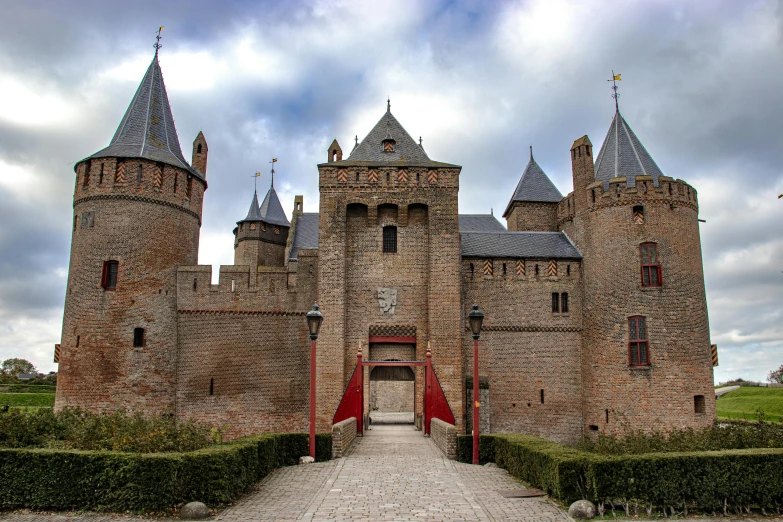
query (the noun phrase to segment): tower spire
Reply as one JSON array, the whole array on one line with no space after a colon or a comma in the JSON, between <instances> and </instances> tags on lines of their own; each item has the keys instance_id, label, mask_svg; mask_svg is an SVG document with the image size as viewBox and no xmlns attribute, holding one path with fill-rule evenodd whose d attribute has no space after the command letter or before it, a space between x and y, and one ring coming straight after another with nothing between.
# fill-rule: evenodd
<instances>
[{"instance_id":1,"label":"tower spire","mask_svg":"<svg viewBox=\"0 0 783 522\"><path fill-rule=\"evenodd\" d=\"M606 80L614 82L611 88L613 91L612 97L615 101L616 110L619 114L619 108L618 99L620 95L617 91L618 89L616 82L622 80L621 74L615 74L612 69L612 80Z\"/></svg>"},{"instance_id":2,"label":"tower spire","mask_svg":"<svg viewBox=\"0 0 783 522\"><path fill-rule=\"evenodd\" d=\"M390 96L387 96L387 113L390 113Z\"/></svg>"},{"instance_id":3,"label":"tower spire","mask_svg":"<svg viewBox=\"0 0 783 522\"><path fill-rule=\"evenodd\" d=\"M277 158L273 158L270 162L272 164L271 175L271 188L274 188L274 176L275 172L274 167L274 163L278 162L278 160Z\"/></svg>"},{"instance_id":4,"label":"tower spire","mask_svg":"<svg viewBox=\"0 0 783 522\"><path fill-rule=\"evenodd\" d=\"M155 49L155 56L157 56L159 50L162 46L162 44L160 44L161 36L161 32L163 31L164 27L165 26L160 26L157 32L156 38L156 42L153 46Z\"/></svg>"}]
</instances>

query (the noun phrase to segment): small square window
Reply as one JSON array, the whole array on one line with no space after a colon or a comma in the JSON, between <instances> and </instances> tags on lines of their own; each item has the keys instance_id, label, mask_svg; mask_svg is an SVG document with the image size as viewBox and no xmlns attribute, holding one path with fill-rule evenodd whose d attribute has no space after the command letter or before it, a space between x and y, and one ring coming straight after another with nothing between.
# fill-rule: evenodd
<instances>
[{"instance_id":1,"label":"small square window","mask_svg":"<svg viewBox=\"0 0 783 522\"><path fill-rule=\"evenodd\" d=\"M702 414L706 413L706 404L704 395L695 395L694 398L694 410L696 414Z\"/></svg>"}]
</instances>

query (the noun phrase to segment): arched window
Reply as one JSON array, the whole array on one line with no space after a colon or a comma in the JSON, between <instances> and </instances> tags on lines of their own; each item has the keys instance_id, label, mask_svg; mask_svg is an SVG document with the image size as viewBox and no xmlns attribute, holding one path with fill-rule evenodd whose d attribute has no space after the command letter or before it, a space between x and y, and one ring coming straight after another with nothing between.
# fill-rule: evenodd
<instances>
[{"instance_id":1,"label":"arched window","mask_svg":"<svg viewBox=\"0 0 783 522\"><path fill-rule=\"evenodd\" d=\"M646 327L646 318L642 316L629 317L629 364L632 366L645 366L649 365L648 341Z\"/></svg>"},{"instance_id":2,"label":"arched window","mask_svg":"<svg viewBox=\"0 0 783 522\"><path fill-rule=\"evenodd\" d=\"M198 154L202 153L202 145L200 144L198 144L197 148L197 152Z\"/></svg>"},{"instance_id":3,"label":"arched window","mask_svg":"<svg viewBox=\"0 0 783 522\"><path fill-rule=\"evenodd\" d=\"M642 287L651 287L662 286L662 271L661 266L658 260L657 247L656 243L644 243L640 245L641 277Z\"/></svg>"},{"instance_id":4,"label":"arched window","mask_svg":"<svg viewBox=\"0 0 783 522\"><path fill-rule=\"evenodd\" d=\"M383 253L397 253L397 227L393 226L384 226L383 229Z\"/></svg>"}]
</instances>

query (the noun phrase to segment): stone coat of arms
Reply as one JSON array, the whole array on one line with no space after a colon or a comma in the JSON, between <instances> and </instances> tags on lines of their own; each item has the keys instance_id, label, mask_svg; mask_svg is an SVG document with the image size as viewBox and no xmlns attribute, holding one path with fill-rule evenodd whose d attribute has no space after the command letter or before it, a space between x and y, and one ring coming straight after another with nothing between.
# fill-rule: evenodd
<instances>
[{"instance_id":1,"label":"stone coat of arms","mask_svg":"<svg viewBox=\"0 0 783 522\"><path fill-rule=\"evenodd\" d=\"M380 311L382 315L394 315L397 302L397 290L389 288L377 288L377 295L379 303Z\"/></svg>"}]
</instances>

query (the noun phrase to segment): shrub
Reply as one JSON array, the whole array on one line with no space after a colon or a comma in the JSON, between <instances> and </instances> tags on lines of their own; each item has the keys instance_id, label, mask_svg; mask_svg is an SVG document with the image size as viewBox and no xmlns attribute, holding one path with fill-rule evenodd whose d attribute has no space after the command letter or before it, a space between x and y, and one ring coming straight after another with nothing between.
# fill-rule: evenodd
<instances>
[{"instance_id":1,"label":"shrub","mask_svg":"<svg viewBox=\"0 0 783 522\"><path fill-rule=\"evenodd\" d=\"M195 451L180 453L138 454L117 452L39 449L0 449L0 507L17 508L148 512L170 510L181 503L198 500L214 507L232 500L275 468L286 463L293 463L308 450L308 434L269 434L249 437ZM331 453L331 434L318 434L317 439L318 461L329 460Z\"/></svg>"},{"instance_id":2,"label":"shrub","mask_svg":"<svg viewBox=\"0 0 783 522\"><path fill-rule=\"evenodd\" d=\"M29 411L12 410L0 414L0 447L13 448L49 448L115 451L145 453L193 451L220 442L221 438L220 431L192 421L178 422L172 416L162 415L145 416L141 411L131 414L121 411L106 413L94 413L74 408L67 408L58 413L48 409Z\"/></svg>"},{"instance_id":3,"label":"shrub","mask_svg":"<svg viewBox=\"0 0 783 522\"><path fill-rule=\"evenodd\" d=\"M669 510L680 509L687 514L688 509L698 508L707 511L721 509L726 515L731 508L736 514L754 507L778 509L783 500L783 448L767 448L636 454L602 455L564 446L531 435L490 435L495 461L516 477L567 503L583 498L595 501L601 510L604 505L622 505L629 515L640 506L650 514L654 508ZM472 438L463 436L458 440L459 460L466 461Z\"/></svg>"}]
</instances>

